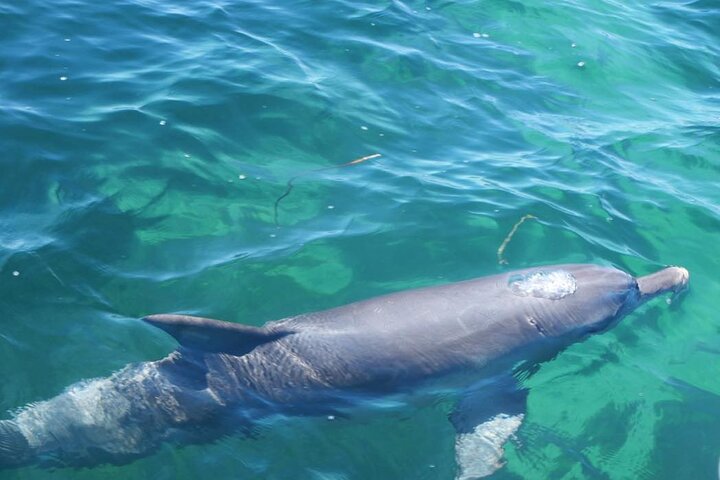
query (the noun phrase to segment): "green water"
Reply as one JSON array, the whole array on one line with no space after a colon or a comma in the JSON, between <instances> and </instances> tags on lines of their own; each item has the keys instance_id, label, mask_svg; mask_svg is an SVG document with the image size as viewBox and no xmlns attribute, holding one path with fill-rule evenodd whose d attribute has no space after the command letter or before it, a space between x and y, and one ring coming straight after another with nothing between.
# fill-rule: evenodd
<instances>
[{"instance_id":1,"label":"green water","mask_svg":"<svg viewBox=\"0 0 720 480\"><path fill-rule=\"evenodd\" d=\"M0 3L0 308L0 409L7 411L56 395L75 381L109 374L128 363L158 359L175 348L171 339L136 320L147 313L178 311L252 324L411 287L464 279L521 267L563 262L596 262L643 275L669 263L691 270L691 291L680 302L653 301L612 330L567 349L525 382L530 389L526 422L506 450L507 465L495 479L693 479L716 478L720 443L720 316L716 313L720 294L720 7L713 1L618 2L610 1L315 2L131 0L105 2L28 0ZM79 470L27 468L0 472L7 479L207 478L330 479L445 479L454 477L453 430L446 417L453 404L443 401L427 407L340 420L289 419L260 430L256 438L230 437L209 445L165 449L128 465ZM292 191L279 205L277 226L272 208L291 177L307 170L341 164L374 152L383 157L298 178ZM527 213L538 217L521 225L503 253L508 265L499 265L497 251L513 226Z\"/></svg>"}]
</instances>

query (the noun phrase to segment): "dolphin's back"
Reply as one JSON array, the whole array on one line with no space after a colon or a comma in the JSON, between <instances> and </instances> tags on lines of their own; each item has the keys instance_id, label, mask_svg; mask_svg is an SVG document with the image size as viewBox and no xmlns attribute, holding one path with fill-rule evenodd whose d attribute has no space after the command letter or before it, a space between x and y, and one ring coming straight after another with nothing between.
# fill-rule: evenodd
<instances>
[{"instance_id":1,"label":"dolphin's back","mask_svg":"<svg viewBox=\"0 0 720 480\"><path fill-rule=\"evenodd\" d=\"M617 315L621 307L638 289L634 278L619 270L591 265L559 265L547 269L535 268L439 286L416 289L382 296L319 312L305 314L267 324L266 329L295 332L257 348L249 354L236 358L237 366L253 383L252 387L271 397L291 398L297 392L303 399L305 391L316 393L325 390L374 390L470 368L474 370L512 359L514 351L531 349L556 335L557 331L581 320L594 322ZM562 296L555 290L565 288L566 284L551 285L549 291L525 295L512 287L514 279L561 272L576 282L574 291ZM270 365L265 369L258 369L258 365Z\"/></svg>"}]
</instances>

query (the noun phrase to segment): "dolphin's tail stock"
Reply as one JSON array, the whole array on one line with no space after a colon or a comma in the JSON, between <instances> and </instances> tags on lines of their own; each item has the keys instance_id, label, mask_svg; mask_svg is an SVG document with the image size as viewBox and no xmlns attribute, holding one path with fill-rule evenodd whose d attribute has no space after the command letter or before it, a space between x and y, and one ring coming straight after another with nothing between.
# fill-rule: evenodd
<instances>
[{"instance_id":1,"label":"dolphin's tail stock","mask_svg":"<svg viewBox=\"0 0 720 480\"><path fill-rule=\"evenodd\" d=\"M44 467L70 466L87 467L102 464L123 464L150 453L166 442L182 441L200 443L213 440L227 431L222 423L224 408L205 388L182 387L171 381L172 369L165 365L162 373L157 363L152 362L129 366L108 377L80 382L71 386L62 393L48 400L36 402L18 410L11 419L0 420L0 470L34 464ZM177 355L164 362L171 364ZM175 366L177 370L182 370L183 365Z\"/></svg>"},{"instance_id":2,"label":"dolphin's tail stock","mask_svg":"<svg viewBox=\"0 0 720 480\"><path fill-rule=\"evenodd\" d=\"M679 293L687 287L689 280L689 274L688 270L682 267L672 266L651 274L637 278L637 282L640 293L640 300L644 302L658 295L668 292Z\"/></svg>"},{"instance_id":3,"label":"dolphin's tail stock","mask_svg":"<svg viewBox=\"0 0 720 480\"><path fill-rule=\"evenodd\" d=\"M32 455L32 451L27 440L15 423L6 419L0 422L0 468L15 467L28 463Z\"/></svg>"}]
</instances>

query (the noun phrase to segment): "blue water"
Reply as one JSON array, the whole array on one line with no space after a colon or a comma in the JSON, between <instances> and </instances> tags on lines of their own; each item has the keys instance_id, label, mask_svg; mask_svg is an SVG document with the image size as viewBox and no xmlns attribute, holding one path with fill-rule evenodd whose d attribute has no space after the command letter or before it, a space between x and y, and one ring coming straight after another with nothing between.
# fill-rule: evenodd
<instances>
[{"instance_id":1,"label":"blue water","mask_svg":"<svg viewBox=\"0 0 720 480\"><path fill-rule=\"evenodd\" d=\"M617 2L607 1L314 2L131 0L108 2L26 0L0 3L0 374L0 409L6 411L53 396L79 380L108 375L128 363L158 359L176 347L171 339L136 320L147 313L178 311L252 324L407 288L481 276L520 267L563 262L596 262L642 275L668 264L681 264L691 271L691 290L680 302L648 304L611 331L570 347L524 382L531 390L525 423L506 451L506 464L496 478L633 479L716 478L720 443L720 320L718 316L720 220L720 8L714 1ZM263 429L256 438L230 437L209 445L165 449L128 465L49 471L32 467L0 473L1 478L271 478L276 479L453 478L453 430L446 418L453 404L443 403L347 420L290 419ZM376 152L383 156L354 165L302 175L273 212L290 178L307 171L342 164ZM521 224L499 256L497 250L523 216L535 216Z\"/></svg>"}]
</instances>

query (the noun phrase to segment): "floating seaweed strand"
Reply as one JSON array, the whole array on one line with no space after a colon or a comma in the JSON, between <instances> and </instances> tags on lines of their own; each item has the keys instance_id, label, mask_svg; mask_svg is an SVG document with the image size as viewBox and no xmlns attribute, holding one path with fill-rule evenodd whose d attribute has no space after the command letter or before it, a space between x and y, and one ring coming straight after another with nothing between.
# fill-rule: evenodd
<instances>
[{"instance_id":1,"label":"floating seaweed strand","mask_svg":"<svg viewBox=\"0 0 720 480\"><path fill-rule=\"evenodd\" d=\"M318 168L304 171L294 176L288 180L284 193L277 198L274 204L274 223L279 226L278 219L278 211L279 203L290 194L294 186L293 182L297 179L304 176L328 170L350 166L362 163L369 160L383 156L377 152L342 164Z\"/></svg>"},{"instance_id":2,"label":"floating seaweed strand","mask_svg":"<svg viewBox=\"0 0 720 480\"><path fill-rule=\"evenodd\" d=\"M520 226L523 223L527 220L538 218L531 214L526 214L513 226L511 230L505 238L500 246L497 251L498 264L508 264L508 262L503 256L505 249Z\"/></svg>"}]
</instances>

